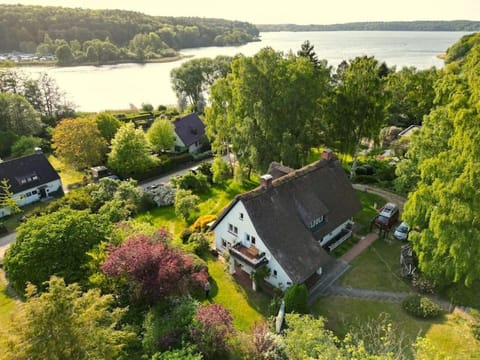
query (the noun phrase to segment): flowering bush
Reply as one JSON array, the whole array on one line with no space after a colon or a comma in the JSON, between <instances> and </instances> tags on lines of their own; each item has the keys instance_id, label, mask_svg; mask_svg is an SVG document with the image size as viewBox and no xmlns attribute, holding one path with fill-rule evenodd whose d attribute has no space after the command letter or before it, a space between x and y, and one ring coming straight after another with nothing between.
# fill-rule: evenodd
<instances>
[{"instance_id":1,"label":"flowering bush","mask_svg":"<svg viewBox=\"0 0 480 360\"><path fill-rule=\"evenodd\" d=\"M440 315L441 311L441 308L431 300L429 298L418 295L412 295L405 298L402 303L402 306L407 313L416 317L426 319L434 318Z\"/></svg>"},{"instance_id":2,"label":"flowering bush","mask_svg":"<svg viewBox=\"0 0 480 360\"><path fill-rule=\"evenodd\" d=\"M225 358L225 354L230 350L229 339L234 335L235 331L233 325L233 319L229 312L222 306L218 304L213 304L209 305L203 305L198 308L194 318L195 322L192 328L191 333L199 351L204 355L206 359L218 359Z\"/></svg>"},{"instance_id":3,"label":"flowering bush","mask_svg":"<svg viewBox=\"0 0 480 360\"><path fill-rule=\"evenodd\" d=\"M102 271L108 276L123 278L134 290L133 297L138 300L143 299L150 303L154 303L163 297L188 293L191 288L198 284L204 284L208 277L207 271L203 268L197 271L193 264L191 259L178 251L168 247L166 243L144 235L137 235L129 238L124 244L110 249L108 257L102 267ZM156 236L162 235L157 232Z\"/></svg>"}]
</instances>

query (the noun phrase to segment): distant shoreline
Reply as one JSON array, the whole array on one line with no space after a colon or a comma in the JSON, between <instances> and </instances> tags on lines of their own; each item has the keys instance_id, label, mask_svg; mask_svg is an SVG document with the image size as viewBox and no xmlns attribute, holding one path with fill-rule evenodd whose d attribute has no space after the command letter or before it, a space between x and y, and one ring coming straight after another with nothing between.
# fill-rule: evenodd
<instances>
[{"instance_id":1,"label":"distant shoreline","mask_svg":"<svg viewBox=\"0 0 480 360\"><path fill-rule=\"evenodd\" d=\"M361 22L357 22L334 24L325 25L315 24L302 25L294 24L257 24L255 25L260 32L276 32L285 31L298 32L321 31L395 31L440 32L476 32L480 31L480 21L462 20L455 20L451 21L413 21Z\"/></svg>"},{"instance_id":2,"label":"distant shoreline","mask_svg":"<svg viewBox=\"0 0 480 360\"><path fill-rule=\"evenodd\" d=\"M193 55L184 55L180 54L180 55L172 57L168 57L156 59L150 59L142 61L128 60L123 61L119 60L111 61L100 64L96 62L88 62L69 65L59 65L54 61L36 61L14 62L10 62L13 66L18 68L25 67L30 67L37 66L65 68L71 67L90 66L103 66L108 65L131 64L137 64L160 63L165 63L178 61L187 58L193 57ZM0 68L2 67L0 63Z\"/></svg>"}]
</instances>

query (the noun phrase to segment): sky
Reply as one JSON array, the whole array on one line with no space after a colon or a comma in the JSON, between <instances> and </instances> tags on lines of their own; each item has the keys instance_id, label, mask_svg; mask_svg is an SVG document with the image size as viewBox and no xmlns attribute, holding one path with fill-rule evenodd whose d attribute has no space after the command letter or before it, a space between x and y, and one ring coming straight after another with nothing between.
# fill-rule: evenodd
<instances>
[{"instance_id":1,"label":"sky","mask_svg":"<svg viewBox=\"0 0 480 360\"><path fill-rule=\"evenodd\" d=\"M13 4L46 5L103 9L119 9L139 11L150 15L173 16L191 16L220 18L250 22L256 24L277 24L281 23L304 24L328 24L361 21L398 21L421 20L480 20L480 0L352 0L299 0L293 1L271 0L239 0L235 1L223 0L169 0L163 1L145 0L17 0L0 0L4 4Z\"/></svg>"}]
</instances>

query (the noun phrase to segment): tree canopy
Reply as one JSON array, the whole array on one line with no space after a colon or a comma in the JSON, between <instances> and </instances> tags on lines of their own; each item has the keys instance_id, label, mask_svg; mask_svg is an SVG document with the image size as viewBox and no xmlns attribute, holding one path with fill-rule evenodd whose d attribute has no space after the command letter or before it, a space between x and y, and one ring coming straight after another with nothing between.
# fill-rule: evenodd
<instances>
[{"instance_id":1,"label":"tree canopy","mask_svg":"<svg viewBox=\"0 0 480 360\"><path fill-rule=\"evenodd\" d=\"M124 177L129 177L143 173L151 169L159 161L150 154L150 148L144 133L141 129L135 129L134 124L131 122L120 128L117 132L111 143L111 151L108 155L108 165L117 173Z\"/></svg>"},{"instance_id":2,"label":"tree canopy","mask_svg":"<svg viewBox=\"0 0 480 360\"><path fill-rule=\"evenodd\" d=\"M158 118L153 123L147 132L147 138L153 150L157 151L163 151L172 149L175 143L175 131L174 126L170 120Z\"/></svg>"},{"instance_id":3,"label":"tree canopy","mask_svg":"<svg viewBox=\"0 0 480 360\"><path fill-rule=\"evenodd\" d=\"M271 161L281 161L289 166L296 167L304 165L310 149L322 143L322 130L323 120L322 102L330 93L330 71L324 60L316 67L309 57L290 54L286 55L269 48L265 48L252 57L238 57L232 61L232 73L214 83L210 96L211 105L206 114L208 134L213 141L213 146L216 151L223 150L222 145L231 144L239 162L244 165L264 172Z\"/></svg>"},{"instance_id":4,"label":"tree canopy","mask_svg":"<svg viewBox=\"0 0 480 360\"><path fill-rule=\"evenodd\" d=\"M90 214L85 211L80 211L64 208L51 214L30 218L18 228L16 239L5 255L4 266L9 275L10 282L19 294L23 294L27 281L43 289L43 283L49 279L51 275L56 275L64 278L67 283L86 282L86 270L84 266L89 259L86 253L107 236L108 228L98 215Z\"/></svg>"},{"instance_id":5,"label":"tree canopy","mask_svg":"<svg viewBox=\"0 0 480 360\"><path fill-rule=\"evenodd\" d=\"M60 63L67 66L73 61L79 63L87 61L103 63L113 60L131 59L142 60L146 58L176 55L177 49L207 46L241 45L256 39L259 33L255 26L246 22L190 17L172 17L150 16L137 12L118 10L96 10L47 6L1 5L0 6L0 51L20 51L32 53L36 52L42 55L56 54Z\"/></svg>"},{"instance_id":6,"label":"tree canopy","mask_svg":"<svg viewBox=\"0 0 480 360\"><path fill-rule=\"evenodd\" d=\"M25 98L21 95L8 93L0 93L0 131L9 131L17 135L31 135L38 134L41 130L41 124L39 115Z\"/></svg>"},{"instance_id":7,"label":"tree canopy","mask_svg":"<svg viewBox=\"0 0 480 360\"><path fill-rule=\"evenodd\" d=\"M74 119L63 119L55 128L52 137L52 146L55 151L56 155L64 160L72 166L78 169L82 169L103 163L106 155L107 148L107 144L100 132L96 124L92 119L86 118L76 118Z\"/></svg>"},{"instance_id":8,"label":"tree canopy","mask_svg":"<svg viewBox=\"0 0 480 360\"><path fill-rule=\"evenodd\" d=\"M480 128L478 124L480 96L478 89L480 64L480 45L475 45L466 53L465 57L447 66L443 75L435 86L437 106L426 119L419 135L412 138L412 147L407 154L413 173L418 179L415 191L411 193L404 209L404 219L409 223L413 230L410 235L413 247L418 256L421 270L439 285L448 285L454 283L462 283L469 286L480 279L480 264L477 260L480 255L480 247L477 240L480 235L480 225L477 218L480 208L479 198L480 172L478 166L479 160Z\"/></svg>"},{"instance_id":9,"label":"tree canopy","mask_svg":"<svg viewBox=\"0 0 480 360\"><path fill-rule=\"evenodd\" d=\"M13 320L7 324L2 324L0 342L0 358L25 360L34 359L116 359L125 354L124 350L130 341L134 340L134 334L120 325L124 310L120 308L112 308L114 301L111 295L101 295L99 289L92 289L83 294L78 284L65 285L63 279L53 276L44 286L49 290L39 295L36 288L31 284L27 287L26 302L20 305L14 316Z\"/></svg>"}]
</instances>

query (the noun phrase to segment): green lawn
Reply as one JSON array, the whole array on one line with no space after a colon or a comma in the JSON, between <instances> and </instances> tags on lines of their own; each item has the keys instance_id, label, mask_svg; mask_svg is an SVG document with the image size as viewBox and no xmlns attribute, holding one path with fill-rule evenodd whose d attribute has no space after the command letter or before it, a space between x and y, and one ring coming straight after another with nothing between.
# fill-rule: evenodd
<instances>
[{"instance_id":1,"label":"green lawn","mask_svg":"<svg viewBox=\"0 0 480 360\"><path fill-rule=\"evenodd\" d=\"M84 177L88 173L79 171L74 169L70 166L64 163L59 159L53 155L48 155L48 159L51 164L58 173L64 186L72 185L73 184L82 182Z\"/></svg>"},{"instance_id":2,"label":"green lawn","mask_svg":"<svg viewBox=\"0 0 480 360\"><path fill-rule=\"evenodd\" d=\"M380 313L387 313L394 328L403 333L407 342L413 344L417 336L426 336L438 350L443 351L454 359L474 359L471 354L480 354L480 342L474 339L468 327L468 321L456 314L447 314L436 320L420 320L410 316L402 310L400 303L396 303L329 296L320 299L312 308L312 313L328 318L328 326L340 336L344 336L351 326L364 323L370 319L377 319Z\"/></svg>"},{"instance_id":3,"label":"green lawn","mask_svg":"<svg viewBox=\"0 0 480 360\"><path fill-rule=\"evenodd\" d=\"M218 216L221 212L231 201L237 195L253 188L258 184L251 181L246 181L241 184L233 180L229 180L224 184L212 186L207 193L200 195L199 211L191 215L191 223L200 216L210 214ZM182 231L190 225L186 221L175 214L174 206L153 209L147 213L137 216L137 220L150 222L156 227L164 227L174 234L174 238L177 240Z\"/></svg>"},{"instance_id":4,"label":"green lawn","mask_svg":"<svg viewBox=\"0 0 480 360\"><path fill-rule=\"evenodd\" d=\"M7 293L6 288L7 284L6 280L4 276L4 272L0 270L0 324L5 324L10 321L10 317L13 313L15 309L15 300Z\"/></svg>"},{"instance_id":5,"label":"green lawn","mask_svg":"<svg viewBox=\"0 0 480 360\"><path fill-rule=\"evenodd\" d=\"M255 322L263 320L268 313L270 297L260 292L253 292L251 289L243 287L235 281L226 269L226 264L220 260L212 257L207 257L207 263L212 284L211 295L213 301L226 307L232 314L236 328L241 331L248 331ZM195 219L199 216L209 214L219 215L235 196L255 187L257 183L248 181L241 184L230 179L226 184L211 186L209 192L200 196L201 202L199 206L199 211L190 218ZM176 216L173 205L168 207L158 208L153 210L148 213L139 215L136 220L150 222L156 227L166 227L174 236L173 244L176 246L180 245L179 235L189 224L184 220Z\"/></svg>"},{"instance_id":6,"label":"green lawn","mask_svg":"<svg viewBox=\"0 0 480 360\"><path fill-rule=\"evenodd\" d=\"M357 195L359 198L362 205L362 210L354 216L354 220L361 228L356 232L360 235L365 235L369 232L371 220L373 219L378 212L379 207L381 207L387 201L380 196L370 193L364 191L356 190Z\"/></svg>"},{"instance_id":7,"label":"green lawn","mask_svg":"<svg viewBox=\"0 0 480 360\"><path fill-rule=\"evenodd\" d=\"M375 289L388 291L407 292L410 290L409 285L404 281L400 275L400 248L403 243L393 240L388 240L378 239L358 257L350 263L352 266L348 273L341 278L341 285L359 288Z\"/></svg>"},{"instance_id":8,"label":"green lawn","mask_svg":"<svg viewBox=\"0 0 480 360\"><path fill-rule=\"evenodd\" d=\"M217 259L209 258L207 262L212 285L211 294L213 301L222 305L230 311L233 317L236 329L242 331L248 331L255 322L262 321L268 313L270 298L266 295L260 292L254 292L251 289L243 287L233 279L226 268L227 265L222 261Z\"/></svg>"}]
</instances>

